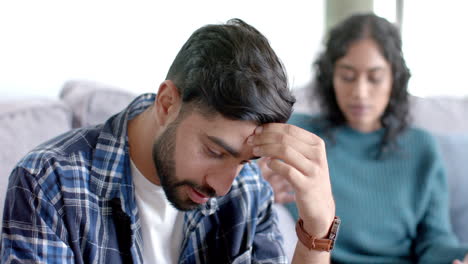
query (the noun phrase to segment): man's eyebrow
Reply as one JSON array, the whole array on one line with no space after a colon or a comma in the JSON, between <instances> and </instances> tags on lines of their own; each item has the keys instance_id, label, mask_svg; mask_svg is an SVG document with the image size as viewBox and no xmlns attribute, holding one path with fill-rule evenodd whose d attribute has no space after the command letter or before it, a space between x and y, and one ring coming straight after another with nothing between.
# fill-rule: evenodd
<instances>
[{"instance_id":1,"label":"man's eyebrow","mask_svg":"<svg viewBox=\"0 0 468 264\"><path fill-rule=\"evenodd\" d=\"M207 138L211 141L217 145L221 147L225 150L231 155L237 158L241 157L240 156L240 152L236 150L228 144L223 140L217 137L207 135Z\"/></svg>"},{"instance_id":2,"label":"man's eyebrow","mask_svg":"<svg viewBox=\"0 0 468 264\"><path fill-rule=\"evenodd\" d=\"M217 137L211 136L206 135L207 138L214 143L219 146L226 150L228 153L236 158L239 158L240 156L240 152L235 150L235 149L221 139ZM249 160L253 160L261 158L257 156L252 156Z\"/></svg>"}]
</instances>

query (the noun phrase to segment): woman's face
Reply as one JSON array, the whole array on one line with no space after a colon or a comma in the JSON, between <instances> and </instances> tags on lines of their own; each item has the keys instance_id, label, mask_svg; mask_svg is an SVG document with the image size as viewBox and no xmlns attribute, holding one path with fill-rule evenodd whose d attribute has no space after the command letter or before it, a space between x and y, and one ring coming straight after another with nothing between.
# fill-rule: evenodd
<instances>
[{"instance_id":1,"label":"woman's face","mask_svg":"<svg viewBox=\"0 0 468 264\"><path fill-rule=\"evenodd\" d=\"M384 112L389 102L393 81L391 66L382 55L376 42L370 38L366 38L355 42L350 45L346 54L335 63L334 67L333 84L337 102L340 109L343 113L349 126L356 130L363 132L373 132L381 127L380 119Z\"/></svg>"}]
</instances>

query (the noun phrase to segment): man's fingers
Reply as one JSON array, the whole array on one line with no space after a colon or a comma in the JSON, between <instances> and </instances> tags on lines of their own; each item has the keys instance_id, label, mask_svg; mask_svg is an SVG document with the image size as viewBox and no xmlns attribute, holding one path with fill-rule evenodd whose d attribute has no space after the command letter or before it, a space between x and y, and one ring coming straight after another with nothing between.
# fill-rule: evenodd
<instances>
[{"instance_id":1,"label":"man's fingers","mask_svg":"<svg viewBox=\"0 0 468 264\"><path fill-rule=\"evenodd\" d=\"M262 158L260 163L259 159L259 166L262 172L263 177L269 182L272 187L274 194L276 204L277 203L286 203L291 202L295 200L294 190L289 182L285 179L269 168L266 163L270 159L266 158Z\"/></svg>"},{"instance_id":2,"label":"man's fingers","mask_svg":"<svg viewBox=\"0 0 468 264\"><path fill-rule=\"evenodd\" d=\"M274 133L285 134L293 137L298 139L298 140L310 145L321 144L321 138L314 134L308 131L293 125L288 124L276 123L269 123L257 128L254 134L269 133Z\"/></svg>"},{"instance_id":3,"label":"man's fingers","mask_svg":"<svg viewBox=\"0 0 468 264\"><path fill-rule=\"evenodd\" d=\"M287 180L280 176L276 174L274 178L270 181L270 185L271 185L275 193L289 193L294 192L294 190L291 185Z\"/></svg>"},{"instance_id":4,"label":"man's fingers","mask_svg":"<svg viewBox=\"0 0 468 264\"><path fill-rule=\"evenodd\" d=\"M283 195L290 197L285 193L288 193L275 178L276 173L289 182L297 195L307 194L314 186L329 182L328 175L328 168L324 141L317 136L309 132L298 127L286 124L270 123L257 128L254 134L246 141L254 147L252 151L255 156L268 157L260 163L262 170L268 172L264 175L272 185L275 192L275 199L279 201L283 201ZM328 176L322 179L322 176ZM272 175L271 171L275 172ZM270 170L264 167L268 167Z\"/></svg>"},{"instance_id":5,"label":"man's fingers","mask_svg":"<svg viewBox=\"0 0 468 264\"><path fill-rule=\"evenodd\" d=\"M262 158L258 160L257 159L257 164L259 167L263 178L270 182L272 181L272 178L274 178L276 173L270 169L267 165L267 162L271 159L269 158Z\"/></svg>"},{"instance_id":6,"label":"man's fingers","mask_svg":"<svg viewBox=\"0 0 468 264\"><path fill-rule=\"evenodd\" d=\"M269 167L278 174L285 178L291 185L294 190L298 190L303 188L304 187L300 188L303 181L304 175L295 168L291 166L284 162L277 159L271 159L269 163L268 164Z\"/></svg>"},{"instance_id":7,"label":"man's fingers","mask_svg":"<svg viewBox=\"0 0 468 264\"><path fill-rule=\"evenodd\" d=\"M289 146L297 151L303 155L308 159L314 159L316 156L314 149L318 151L320 150L322 142L318 141L313 144L308 144L301 140L288 134L272 132L263 132L259 135L255 135L254 144L258 146L266 145L271 144L278 144L286 146Z\"/></svg>"},{"instance_id":8,"label":"man's fingers","mask_svg":"<svg viewBox=\"0 0 468 264\"><path fill-rule=\"evenodd\" d=\"M316 174L317 166L313 164L311 160L306 158L304 155L292 147L288 145L278 144L267 144L265 145L255 146L253 150L254 155L270 157L272 161L279 159L286 163L302 174L296 177L302 177L306 175L310 175L311 176ZM321 154L321 152L317 150L318 151L312 151L313 159L316 164L326 164L326 159L325 154ZM275 171L281 175L283 175L281 172ZM268 166L273 169L270 165Z\"/></svg>"}]
</instances>

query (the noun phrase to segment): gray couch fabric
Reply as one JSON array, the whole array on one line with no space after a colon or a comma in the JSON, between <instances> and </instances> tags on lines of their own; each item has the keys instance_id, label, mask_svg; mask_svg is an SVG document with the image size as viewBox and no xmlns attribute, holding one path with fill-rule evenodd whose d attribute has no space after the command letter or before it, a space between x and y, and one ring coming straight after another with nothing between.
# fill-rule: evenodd
<instances>
[{"instance_id":1,"label":"gray couch fabric","mask_svg":"<svg viewBox=\"0 0 468 264\"><path fill-rule=\"evenodd\" d=\"M3 202L7 187L9 175L15 164L27 153L32 149L41 143L51 138L67 131L71 129L71 119L72 115L71 110L62 101L48 100L29 100L0 103L0 186L0 211L3 215Z\"/></svg>"},{"instance_id":2,"label":"gray couch fabric","mask_svg":"<svg viewBox=\"0 0 468 264\"><path fill-rule=\"evenodd\" d=\"M30 150L44 141L68 130L77 127L93 125L103 122L112 115L120 111L134 99L136 95L111 86L89 81L76 80L65 83L58 100L24 100L16 102L0 102L0 161L0 212L3 212L3 202L9 174L18 160ZM434 133L439 144L447 171L451 197L451 218L455 232L461 241L468 242L468 201L466 193L468 189L468 98L423 98L411 97L411 111L415 126L424 128ZM291 257L295 247L287 246L295 243L294 222L281 205L275 205L280 219L280 229L284 234L288 253ZM308 100L307 93L302 88L294 91L298 100L294 110L298 112L316 113L318 109L318 103Z\"/></svg>"}]
</instances>

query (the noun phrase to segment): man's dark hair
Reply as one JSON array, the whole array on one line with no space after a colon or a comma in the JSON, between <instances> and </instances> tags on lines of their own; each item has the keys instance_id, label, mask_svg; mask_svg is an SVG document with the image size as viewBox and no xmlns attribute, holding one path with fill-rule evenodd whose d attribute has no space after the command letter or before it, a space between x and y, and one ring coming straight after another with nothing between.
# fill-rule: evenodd
<instances>
[{"instance_id":1,"label":"man's dark hair","mask_svg":"<svg viewBox=\"0 0 468 264\"><path fill-rule=\"evenodd\" d=\"M335 92L333 88L333 76L335 63L346 54L351 44L361 39L370 38L374 40L379 47L381 53L391 66L393 82L389 103L382 116L380 121L385 130L378 156L380 156L389 150L396 146L396 137L408 127L409 119L409 107L407 87L408 82L411 75L403 57L401 36L398 28L386 20L373 14L358 14L348 18L336 26L330 32L326 44L325 50L318 58L314 64L316 75L314 83L314 92L313 96L318 96L321 108L329 124L327 134L332 134L331 131L335 128L346 123L345 117L337 103Z\"/></svg>"},{"instance_id":2,"label":"man's dark hair","mask_svg":"<svg viewBox=\"0 0 468 264\"><path fill-rule=\"evenodd\" d=\"M273 122L286 122L290 116L295 99L289 89L287 78L283 65L270 46L268 40L256 29L239 19L233 19L222 25L207 25L194 32L180 50L169 70L166 79L171 80L177 87L181 95L184 106L194 107L202 113L208 116L218 113L228 119L253 121L258 124L263 124Z\"/></svg>"}]
</instances>

